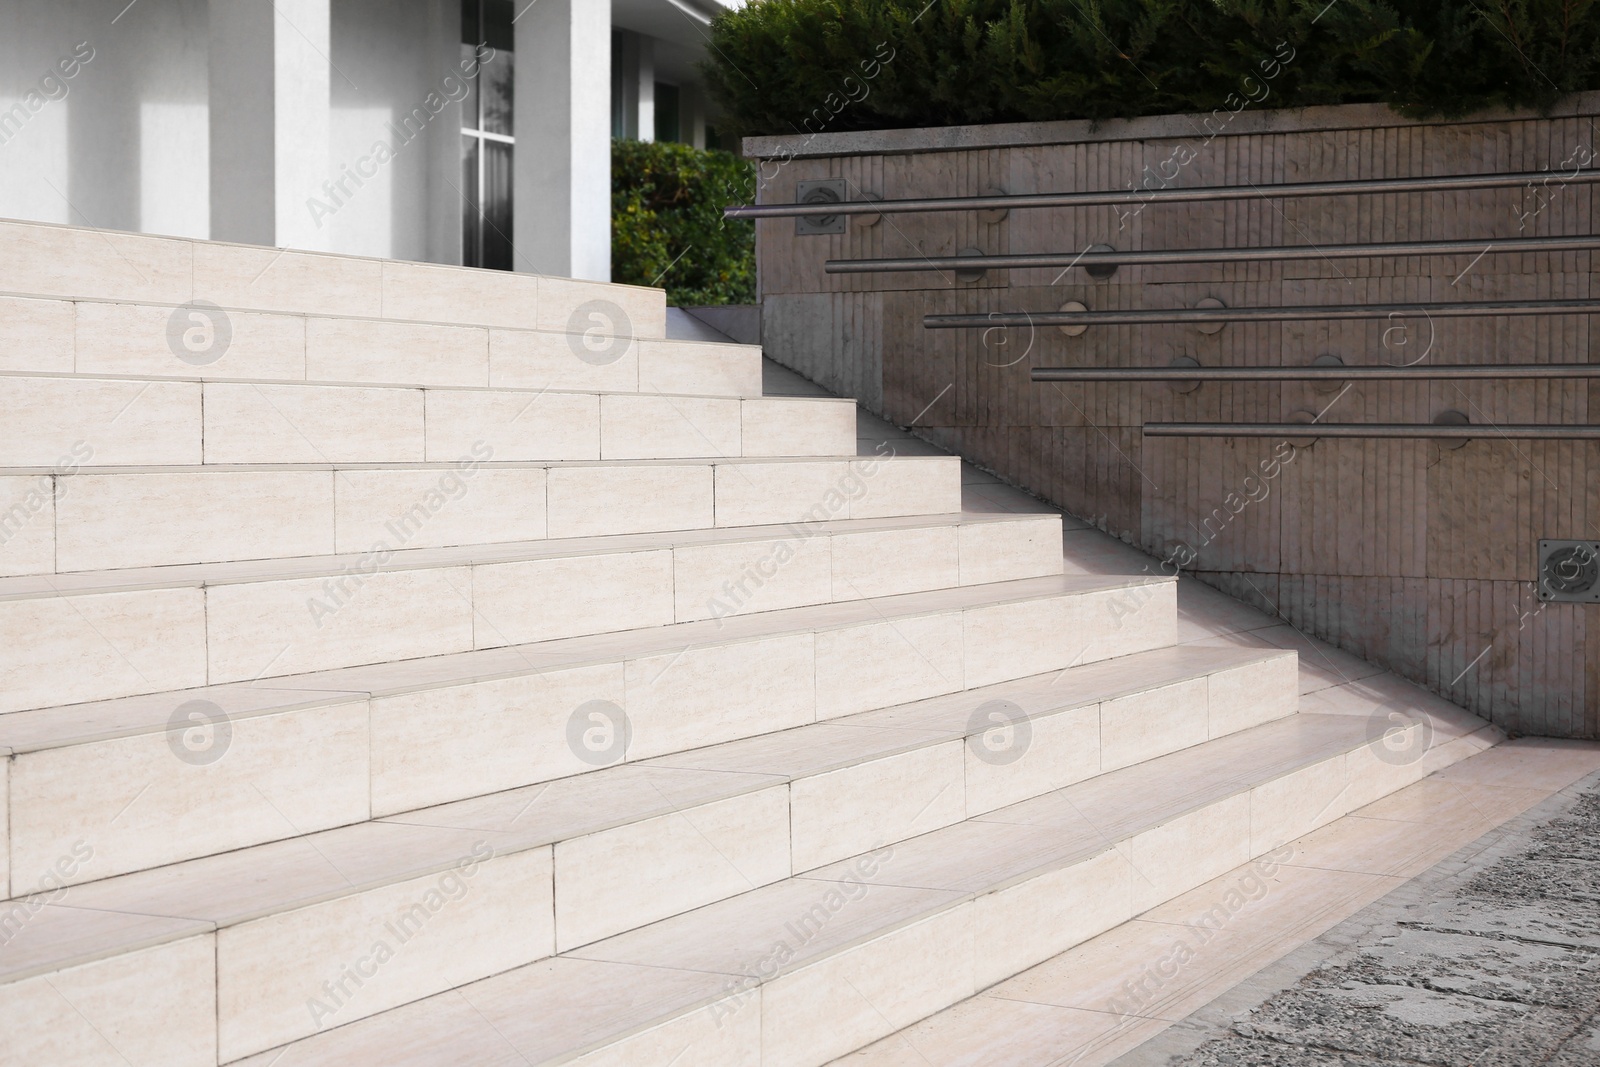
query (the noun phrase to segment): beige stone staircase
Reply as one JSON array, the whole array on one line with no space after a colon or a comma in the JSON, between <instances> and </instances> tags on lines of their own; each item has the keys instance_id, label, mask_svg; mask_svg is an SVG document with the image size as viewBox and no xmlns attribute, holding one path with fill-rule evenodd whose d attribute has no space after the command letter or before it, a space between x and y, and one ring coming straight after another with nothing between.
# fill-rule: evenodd
<instances>
[{"instance_id":1,"label":"beige stone staircase","mask_svg":"<svg viewBox=\"0 0 1600 1067\"><path fill-rule=\"evenodd\" d=\"M1489 744L1469 729L1416 762L1390 759L1362 715L1301 713L1296 654L1276 648L1180 643L1174 580L1064 567L1060 515L998 508L954 458L859 435L850 401L763 394L759 348L668 339L660 290L9 222L0 224L0 786L0 1064L706 1064L817 1065L862 1048Z\"/></svg>"}]
</instances>

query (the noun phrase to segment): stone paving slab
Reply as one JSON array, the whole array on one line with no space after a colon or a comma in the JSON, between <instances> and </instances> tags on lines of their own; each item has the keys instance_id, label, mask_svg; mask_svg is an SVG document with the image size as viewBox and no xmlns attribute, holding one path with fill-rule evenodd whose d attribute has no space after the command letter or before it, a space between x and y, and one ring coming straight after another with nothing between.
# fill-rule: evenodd
<instances>
[{"instance_id":1,"label":"stone paving slab","mask_svg":"<svg viewBox=\"0 0 1600 1067\"><path fill-rule=\"evenodd\" d=\"M1114 1061L1120 1067L1393 1067L1420 1063L1440 1067L1596 1067L1600 1062L1600 776L1595 774L1517 817L1268 968L1184 1021Z\"/></svg>"}]
</instances>

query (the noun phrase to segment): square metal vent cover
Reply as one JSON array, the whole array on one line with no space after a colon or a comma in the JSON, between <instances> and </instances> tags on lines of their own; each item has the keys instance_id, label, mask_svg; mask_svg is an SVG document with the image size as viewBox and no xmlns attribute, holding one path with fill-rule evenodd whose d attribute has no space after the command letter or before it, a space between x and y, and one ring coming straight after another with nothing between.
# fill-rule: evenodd
<instances>
[{"instance_id":1,"label":"square metal vent cover","mask_svg":"<svg viewBox=\"0 0 1600 1067\"><path fill-rule=\"evenodd\" d=\"M808 204L819 203L843 203L846 199L846 182L842 179L796 181L796 199L798 203ZM841 234L846 232L847 216L841 215L801 216L795 218L795 235L812 235Z\"/></svg>"},{"instance_id":2,"label":"square metal vent cover","mask_svg":"<svg viewBox=\"0 0 1600 1067\"><path fill-rule=\"evenodd\" d=\"M1557 539L1541 539L1538 544L1538 599L1549 602L1600 603L1600 542Z\"/></svg>"}]
</instances>

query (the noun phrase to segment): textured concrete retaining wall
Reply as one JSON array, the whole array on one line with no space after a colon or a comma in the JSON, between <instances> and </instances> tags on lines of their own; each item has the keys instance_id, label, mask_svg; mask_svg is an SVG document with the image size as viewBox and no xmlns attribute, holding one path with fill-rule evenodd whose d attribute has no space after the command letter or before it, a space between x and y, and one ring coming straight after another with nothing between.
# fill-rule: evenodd
<instances>
[{"instance_id":1,"label":"textured concrete retaining wall","mask_svg":"<svg viewBox=\"0 0 1600 1067\"><path fill-rule=\"evenodd\" d=\"M893 215L835 236L796 236L792 219L757 224L764 343L769 356L917 431L1164 558L1176 557L1203 580L1428 687L1518 733L1600 737L1600 607L1538 606L1532 582L1540 537L1600 537L1595 444L1477 440L1455 451L1420 442L1323 440L1263 476L1279 441L1144 439L1138 427L1147 421L1279 421L1299 409L1321 410L1338 395L1298 383L1210 384L1183 395L1163 385L1048 385L1029 382L1030 365L1163 365L1184 354L1207 365L1303 363L1328 352L1351 364L1392 362L1582 362L1592 359L1588 317L1231 324L1212 336L1191 326L1097 327L1074 339L1056 330L925 331L924 313L1052 310L1073 299L1093 309L1180 307L1214 296L1233 306L1590 297L1590 254L1564 253L1128 268L1098 283L1079 270L992 271L972 283L936 273L826 275L826 258L1075 251L1101 241L1119 249L1322 244L1593 233L1595 187L1552 179L1540 188L1468 192L1019 211L990 224L970 212ZM764 202L793 201L796 180L844 178L852 192L892 198L1119 188L1143 181L1191 186L1566 168L1594 157L1600 94L1586 94L1550 115L1416 124L1372 105L1143 119L1094 126L1079 122L749 139L745 153L761 161ZM1552 383L1360 383L1336 399L1326 421L1424 422L1455 408L1479 422L1590 422L1597 385Z\"/></svg>"}]
</instances>

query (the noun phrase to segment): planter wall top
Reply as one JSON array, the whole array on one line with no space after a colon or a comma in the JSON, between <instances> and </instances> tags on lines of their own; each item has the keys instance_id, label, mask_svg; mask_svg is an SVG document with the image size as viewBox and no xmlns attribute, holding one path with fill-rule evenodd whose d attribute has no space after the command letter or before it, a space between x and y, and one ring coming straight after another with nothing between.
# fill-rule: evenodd
<instances>
[{"instance_id":1,"label":"planter wall top","mask_svg":"<svg viewBox=\"0 0 1600 1067\"><path fill-rule=\"evenodd\" d=\"M931 151L1177 138L1207 134L1206 114L1182 114L1096 121L1076 120L817 133L749 137L742 140L743 156L754 159L830 157L913 153ZM1544 115L1531 111L1484 112L1462 118L1409 119L1380 104L1350 104L1279 110L1243 110L1233 115L1222 135L1235 135L1427 125L1458 125L1544 117L1562 117L1600 112L1599 91L1572 95Z\"/></svg>"}]
</instances>

